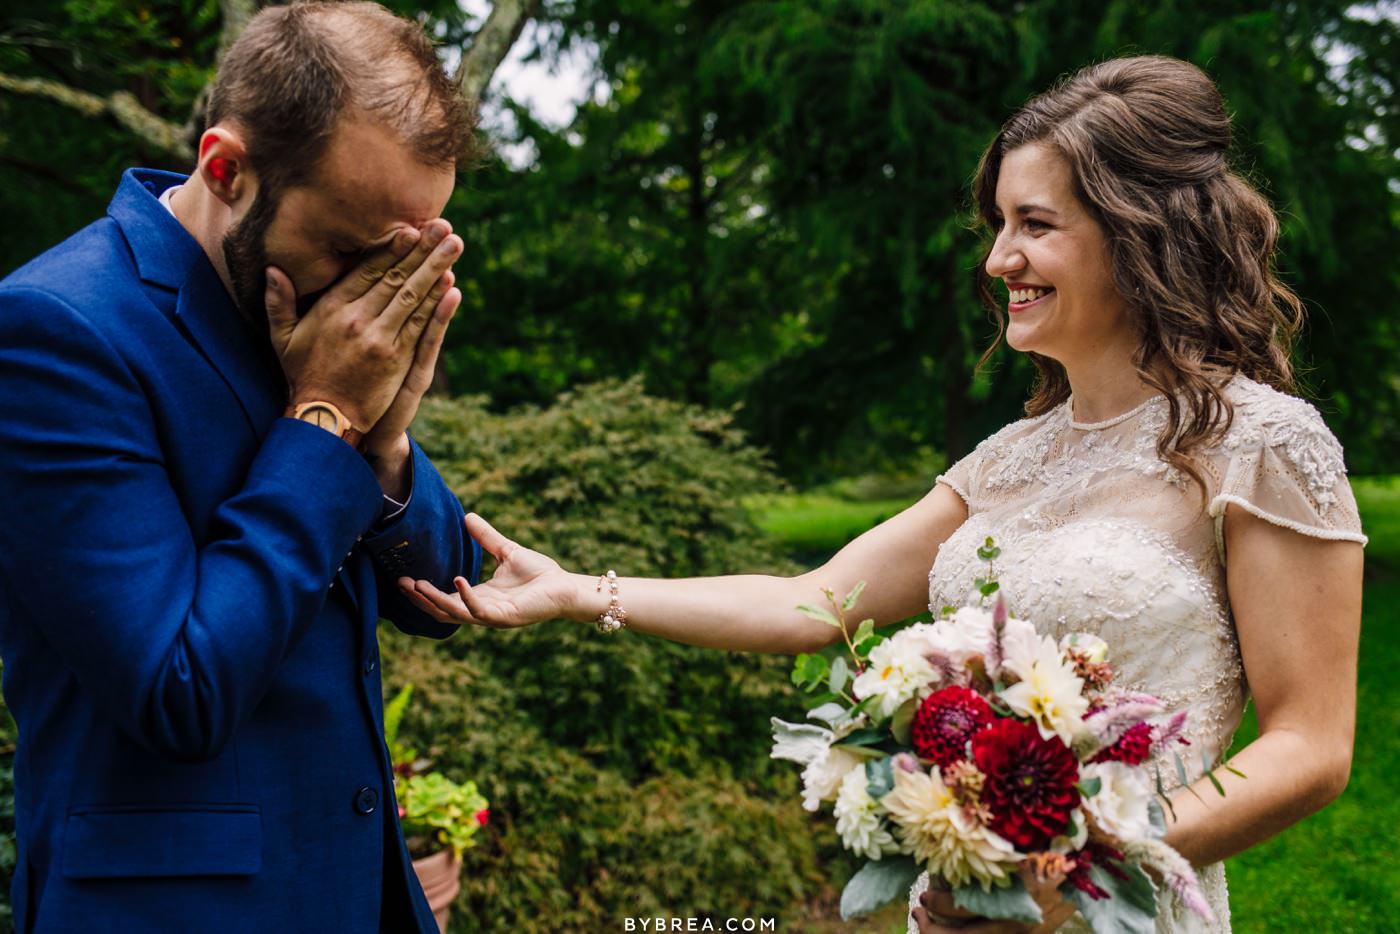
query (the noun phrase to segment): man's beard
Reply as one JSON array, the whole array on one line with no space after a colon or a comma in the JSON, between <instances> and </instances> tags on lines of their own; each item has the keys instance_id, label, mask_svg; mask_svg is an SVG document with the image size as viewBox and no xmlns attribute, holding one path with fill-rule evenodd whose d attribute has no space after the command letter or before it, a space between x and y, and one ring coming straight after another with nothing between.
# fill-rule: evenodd
<instances>
[{"instance_id":1,"label":"man's beard","mask_svg":"<svg viewBox=\"0 0 1400 934\"><path fill-rule=\"evenodd\" d=\"M235 303L240 313L260 331L265 334L270 332L266 304L266 270L269 265L266 243L267 232L278 211L281 195L273 191L271 186L265 185L260 188L248 213L228 230L221 242ZM324 293L325 289L296 297L296 313L298 318L304 316Z\"/></svg>"},{"instance_id":2,"label":"man's beard","mask_svg":"<svg viewBox=\"0 0 1400 934\"><path fill-rule=\"evenodd\" d=\"M268 260L266 248L266 234L277 212L278 200L270 191L270 185L260 188L248 213L228 230L221 243L235 303L240 313L264 334L269 330L265 295Z\"/></svg>"}]
</instances>

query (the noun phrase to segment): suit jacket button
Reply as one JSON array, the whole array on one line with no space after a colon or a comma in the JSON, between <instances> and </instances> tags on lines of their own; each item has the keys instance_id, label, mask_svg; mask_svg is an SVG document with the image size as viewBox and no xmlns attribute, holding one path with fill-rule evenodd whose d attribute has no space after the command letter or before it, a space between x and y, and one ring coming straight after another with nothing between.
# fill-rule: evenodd
<instances>
[{"instance_id":1,"label":"suit jacket button","mask_svg":"<svg viewBox=\"0 0 1400 934\"><path fill-rule=\"evenodd\" d=\"M376 667L376 662L373 656L370 656L365 659L363 666L364 674L367 676L372 675Z\"/></svg>"},{"instance_id":2,"label":"suit jacket button","mask_svg":"<svg viewBox=\"0 0 1400 934\"><path fill-rule=\"evenodd\" d=\"M378 804L379 797L376 790L368 786L364 786L357 791L354 802L356 811L364 815L373 814Z\"/></svg>"}]
</instances>

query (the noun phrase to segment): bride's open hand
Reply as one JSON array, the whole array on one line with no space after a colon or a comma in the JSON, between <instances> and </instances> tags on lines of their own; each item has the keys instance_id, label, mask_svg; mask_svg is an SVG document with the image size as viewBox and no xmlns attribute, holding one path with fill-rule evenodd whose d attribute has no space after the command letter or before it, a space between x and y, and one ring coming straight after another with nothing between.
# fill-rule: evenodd
<instances>
[{"instance_id":1,"label":"bride's open hand","mask_svg":"<svg viewBox=\"0 0 1400 934\"><path fill-rule=\"evenodd\" d=\"M497 568L491 579L474 587L460 576L454 579L455 594L445 593L428 581L401 577L397 583L405 596L418 608L440 622L477 624L495 628L516 628L542 621L569 616L578 588L573 576L563 570L552 558L511 541L478 515L468 514L465 521L468 533L497 561Z\"/></svg>"}]
</instances>

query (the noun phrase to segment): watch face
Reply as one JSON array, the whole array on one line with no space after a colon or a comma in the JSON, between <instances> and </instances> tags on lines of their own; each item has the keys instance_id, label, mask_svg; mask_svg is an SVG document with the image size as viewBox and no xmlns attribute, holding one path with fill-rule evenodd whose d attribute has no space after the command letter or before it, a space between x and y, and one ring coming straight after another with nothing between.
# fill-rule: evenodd
<instances>
[{"instance_id":1,"label":"watch face","mask_svg":"<svg viewBox=\"0 0 1400 934\"><path fill-rule=\"evenodd\" d=\"M337 435L342 433L343 418L334 407L325 403L314 402L305 404L298 409L295 417L303 421L317 426Z\"/></svg>"},{"instance_id":2,"label":"watch face","mask_svg":"<svg viewBox=\"0 0 1400 934\"><path fill-rule=\"evenodd\" d=\"M327 430L335 431L337 419L332 411L324 406L312 406L303 413L303 419Z\"/></svg>"}]
</instances>

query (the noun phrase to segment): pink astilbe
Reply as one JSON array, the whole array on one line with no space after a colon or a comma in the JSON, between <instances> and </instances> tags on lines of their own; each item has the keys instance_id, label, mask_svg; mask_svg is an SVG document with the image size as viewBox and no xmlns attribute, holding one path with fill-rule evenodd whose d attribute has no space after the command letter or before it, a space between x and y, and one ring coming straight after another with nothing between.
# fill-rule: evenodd
<instances>
[{"instance_id":1,"label":"pink astilbe","mask_svg":"<svg viewBox=\"0 0 1400 934\"><path fill-rule=\"evenodd\" d=\"M998 676L1005 661L1003 641L1008 615L1008 610L1003 596L999 591L993 608L991 636L989 650L985 659L987 676L994 681Z\"/></svg>"},{"instance_id":2,"label":"pink astilbe","mask_svg":"<svg viewBox=\"0 0 1400 934\"><path fill-rule=\"evenodd\" d=\"M1207 921L1214 921L1214 914L1204 895L1195 872L1188 862L1171 847L1162 841L1153 839L1144 839L1126 842L1123 852L1128 859L1138 863L1145 869L1150 868L1162 878L1181 903Z\"/></svg>"},{"instance_id":3,"label":"pink astilbe","mask_svg":"<svg viewBox=\"0 0 1400 934\"><path fill-rule=\"evenodd\" d=\"M1155 730L1150 755L1154 756L1167 749L1172 745L1178 743L1185 745L1191 745L1184 737L1185 728L1189 714L1185 711L1180 711L1175 714L1165 723L1158 726Z\"/></svg>"},{"instance_id":4,"label":"pink astilbe","mask_svg":"<svg viewBox=\"0 0 1400 934\"><path fill-rule=\"evenodd\" d=\"M949 656L938 650L931 650L924 655L925 659L934 670L937 677L934 684L942 686L959 686L966 687L971 680L971 676L964 666L958 664Z\"/></svg>"},{"instance_id":5,"label":"pink astilbe","mask_svg":"<svg viewBox=\"0 0 1400 934\"><path fill-rule=\"evenodd\" d=\"M1165 710L1160 700L1152 695L1123 691L1114 691L1105 695L1100 706L1090 710L1085 717L1085 723L1102 748L1111 746L1121 738L1128 730L1147 719L1162 714Z\"/></svg>"}]
</instances>

